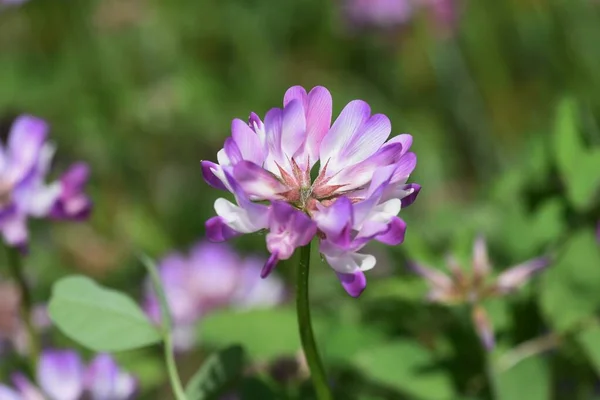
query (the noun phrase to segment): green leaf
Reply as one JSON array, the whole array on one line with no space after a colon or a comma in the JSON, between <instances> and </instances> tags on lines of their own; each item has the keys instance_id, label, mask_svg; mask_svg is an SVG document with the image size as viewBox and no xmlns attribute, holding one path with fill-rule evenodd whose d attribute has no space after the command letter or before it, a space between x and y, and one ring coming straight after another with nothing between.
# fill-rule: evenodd
<instances>
[{"instance_id":1,"label":"green leaf","mask_svg":"<svg viewBox=\"0 0 600 400\"><path fill-rule=\"evenodd\" d=\"M214 312L204 318L199 327L200 342L222 347L235 343L240 343L252 358L267 359L283 355L292 355L301 349L295 310L287 308L261 309L244 311L234 310L223 310ZM313 328L317 335L324 330L324 322L317 317L313 317Z\"/></svg>"},{"instance_id":2,"label":"green leaf","mask_svg":"<svg viewBox=\"0 0 600 400\"><path fill-rule=\"evenodd\" d=\"M520 362L513 367L501 373L496 376L496 394L498 400L512 400L516 399L539 400L546 400L552 398L551 393L551 387L550 374L547 365L541 357L530 357Z\"/></svg>"},{"instance_id":3,"label":"green leaf","mask_svg":"<svg viewBox=\"0 0 600 400\"><path fill-rule=\"evenodd\" d=\"M585 351L597 373L600 373L600 326L593 326L582 331L577 334L576 339L579 343L585 350Z\"/></svg>"},{"instance_id":4,"label":"green leaf","mask_svg":"<svg viewBox=\"0 0 600 400\"><path fill-rule=\"evenodd\" d=\"M245 360L245 354L243 349L240 345L235 345L214 353L210 357L206 359L201 367L192 377L186 386L186 397L190 400L214 400L218 399L242 377Z\"/></svg>"},{"instance_id":5,"label":"green leaf","mask_svg":"<svg viewBox=\"0 0 600 400\"><path fill-rule=\"evenodd\" d=\"M62 332L72 339L95 351L114 352L133 349L153 344L161 341L161 336L157 328L153 326L146 316L133 300L118 291L103 288L87 277L79 276L72 276L61 279L54 285L49 306L49 313L52 320Z\"/></svg>"},{"instance_id":6,"label":"green leaf","mask_svg":"<svg viewBox=\"0 0 600 400\"><path fill-rule=\"evenodd\" d=\"M585 147L579 133L579 111L575 102L569 99L561 101L558 107L554 131L554 153L558 168L567 190L567 196L572 205L579 211L587 210L596 203L598 192L600 188L600 175L596 172L600 170L600 150L588 151Z\"/></svg>"},{"instance_id":7,"label":"green leaf","mask_svg":"<svg viewBox=\"0 0 600 400\"><path fill-rule=\"evenodd\" d=\"M347 363L351 361L357 353L369 348L374 347L383 343L385 339L384 335L381 331L364 324L358 323L341 322L335 321L326 332L326 333L320 341L320 349L323 357L327 363Z\"/></svg>"},{"instance_id":8,"label":"green leaf","mask_svg":"<svg viewBox=\"0 0 600 400\"><path fill-rule=\"evenodd\" d=\"M392 342L374 347L359 354L355 357L353 364L368 378L372 381L386 386L419 399L448 399L453 398L454 392L451 380L448 375L441 370L435 369L435 361L429 352L414 341L405 340Z\"/></svg>"},{"instance_id":9,"label":"green leaf","mask_svg":"<svg viewBox=\"0 0 600 400\"><path fill-rule=\"evenodd\" d=\"M552 264L541 276L540 297L541 307L545 316L554 328L560 332L565 332L582 320L592 315L600 304L600 250L594 232L590 230L581 230L573 234L565 244L562 254L556 263Z\"/></svg>"},{"instance_id":10,"label":"green leaf","mask_svg":"<svg viewBox=\"0 0 600 400\"><path fill-rule=\"evenodd\" d=\"M277 400L282 398L281 394L276 393L270 385L263 381L255 377L248 377L243 380L240 385L237 391L240 395L242 400Z\"/></svg>"}]
</instances>

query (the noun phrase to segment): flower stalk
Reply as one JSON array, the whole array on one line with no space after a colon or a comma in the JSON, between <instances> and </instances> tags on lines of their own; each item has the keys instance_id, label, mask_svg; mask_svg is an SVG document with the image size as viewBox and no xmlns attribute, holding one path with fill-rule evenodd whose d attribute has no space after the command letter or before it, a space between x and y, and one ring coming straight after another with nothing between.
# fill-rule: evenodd
<instances>
[{"instance_id":1,"label":"flower stalk","mask_svg":"<svg viewBox=\"0 0 600 400\"><path fill-rule=\"evenodd\" d=\"M165 360L167 365L167 369L170 383L176 400L187 400L187 398L181 382L176 363L174 353L172 333L169 329L164 332L164 346Z\"/></svg>"},{"instance_id":2,"label":"flower stalk","mask_svg":"<svg viewBox=\"0 0 600 400\"><path fill-rule=\"evenodd\" d=\"M311 321L309 301L309 275L311 248L311 244L309 243L301 248L300 260L297 271L297 313L300 336L302 345L313 383L318 400L331 400L332 398L324 368L321 360L315 340Z\"/></svg>"},{"instance_id":3,"label":"flower stalk","mask_svg":"<svg viewBox=\"0 0 600 400\"><path fill-rule=\"evenodd\" d=\"M36 371L40 353L40 340L37 331L33 325L32 316L32 307L33 307L30 288L24 275L22 266L21 257L17 248L6 246L8 264L10 273L13 279L17 284L19 288L21 298L19 307L20 319L24 325L27 336L28 348L29 365L32 372Z\"/></svg>"}]
</instances>

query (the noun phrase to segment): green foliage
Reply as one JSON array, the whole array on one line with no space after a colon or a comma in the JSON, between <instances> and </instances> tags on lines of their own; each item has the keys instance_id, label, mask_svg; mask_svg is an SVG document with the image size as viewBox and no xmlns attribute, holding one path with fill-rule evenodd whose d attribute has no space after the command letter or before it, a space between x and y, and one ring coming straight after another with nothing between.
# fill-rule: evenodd
<instances>
[{"instance_id":1,"label":"green foliage","mask_svg":"<svg viewBox=\"0 0 600 400\"><path fill-rule=\"evenodd\" d=\"M592 316L600 305L600 290L598 290L598 282L600 282L600 251L594 233L588 230L581 230L572 234L564 244L559 258L545 273L541 278L540 297L541 307L544 314L551 326L560 332L564 332L575 327L584 320Z\"/></svg>"},{"instance_id":2,"label":"green foliage","mask_svg":"<svg viewBox=\"0 0 600 400\"><path fill-rule=\"evenodd\" d=\"M548 366L544 359L540 357L530 357L520 362L508 370L498 374L496 378L496 394L498 400L512 400L517 399L540 400L546 400L551 398L551 386L552 382Z\"/></svg>"},{"instance_id":3,"label":"green foliage","mask_svg":"<svg viewBox=\"0 0 600 400\"><path fill-rule=\"evenodd\" d=\"M576 335L576 339L583 348L588 357L596 372L596 373L600 373L600 326L595 325L584 329Z\"/></svg>"},{"instance_id":4,"label":"green foliage","mask_svg":"<svg viewBox=\"0 0 600 400\"><path fill-rule=\"evenodd\" d=\"M208 345L220 347L233 343L240 343L253 359L268 359L282 355L295 355L301 348L295 310L287 308L279 309L262 309L246 311L223 310L215 312L203 319L199 327L199 338ZM325 328L324 322L318 318L313 318L313 327L319 336Z\"/></svg>"},{"instance_id":5,"label":"green foliage","mask_svg":"<svg viewBox=\"0 0 600 400\"><path fill-rule=\"evenodd\" d=\"M60 330L72 339L93 350L105 352L114 352L133 349L158 343L161 339L161 335L131 298L114 290L103 288L88 278L81 276L71 276L59 280L54 286L49 305L49 313L52 320Z\"/></svg>"},{"instance_id":6,"label":"green foliage","mask_svg":"<svg viewBox=\"0 0 600 400\"><path fill-rule=\"evenodd\" d=\"M186 386L185 392L188 400L217 400L237 383L241 378L245 364L245 354L242 347L235 345L216 352L212 354L205 360L200 368L190 379Z\"/></svg>"},{"instance_id":7,"label":"green foliage","mask_svg":"<svg viewBox=\"0 0 600 400\"><path fill-rule=\"evenodd\" d=\"M354 359L354 364L370 380L397 390L414 398L423 399L447 399L452 397L454 390L451 382L446 374L438 367L435 358L417 342L406 340L401 341L397 340L368 349L356 355Z\"/></svg>"},{"instance_id":8,"label":"green foliage","mask_svg":"<svg viewBox=\"0 0 600 400\"><path fill-rule=\"evenodd\" d=\"M596 171L600 171L600 149L587 150L584 144L579 129L581 117L576 102L572 99L565 99L559 105L554 130L554 151L557 164L567 191L567 197L575 208L579 210L587 210L597 202L600 185L600 174Z\"/></svg>"}]
</instances>

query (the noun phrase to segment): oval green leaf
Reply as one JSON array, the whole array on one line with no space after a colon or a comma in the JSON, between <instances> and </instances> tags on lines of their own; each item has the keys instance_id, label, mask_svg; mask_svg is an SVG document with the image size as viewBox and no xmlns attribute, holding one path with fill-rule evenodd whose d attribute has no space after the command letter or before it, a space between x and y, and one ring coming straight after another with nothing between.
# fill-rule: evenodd
<instances>
[{"instance_id":1,"label":"oval green leaf","mask_svg":"<svg viewBox=\"0 0 600 400\"><path fill-rule=\"evenodd\" d=\"M89 278L81 276L70 276L62 279L55 283L53 289L49 307L50 318L65 335L94 351L113 352L128 350L147 346L161 341L161 336L158 329L151 323L143 312L133 300L120 292L102 287Z\"/></svg>"}]
</instances>

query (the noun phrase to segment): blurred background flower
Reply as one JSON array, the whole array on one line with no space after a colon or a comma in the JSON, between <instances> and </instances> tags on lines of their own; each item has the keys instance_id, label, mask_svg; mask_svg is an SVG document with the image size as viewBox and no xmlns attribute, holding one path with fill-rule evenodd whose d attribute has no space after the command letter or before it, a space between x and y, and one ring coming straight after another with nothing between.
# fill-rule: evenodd
<instances>
[{"instance_id":1,"label":"blurred background flower","mask_svg":"<svg viewBox=\"0 0 600 400\"><path fill-rule=\"evenodd\" d=\"M216 244L205 242L199 242L192 247L188 255L175 252L164 257L159 263L159 272L169 307L172 314L174 326L174 343L177 350L182 351L189 350L196 344L197 328L203 317L215 310L231 307L239 309L272 307L281 303L285 298L286 292L283 282L274 275L262 280L259 275L265 261L253 256L243 257L226 244ZM160 306L149 279L146 284L145 309L154 321L160 322Z\"/></svg>"},{"instance_id":2,"label":"blurred background flower","mask_svg":"<svg viewBox=\"0 0 600 400\"><path fill-rule=\"evenodd\" d=\"M134 377L121 369L110 356L103 354L96 356L86 367L78 354L72 350L45 350L40 357L36 381L39 386L34 385L25 375L18 373L13 374L14 389L4 385L0 385L0 399L5 400L40 400L44 399L59 400L76 400L88 398L99 400L124 400L131 399L136 389L136 381Z\"/></svg>"}]
</instances>

